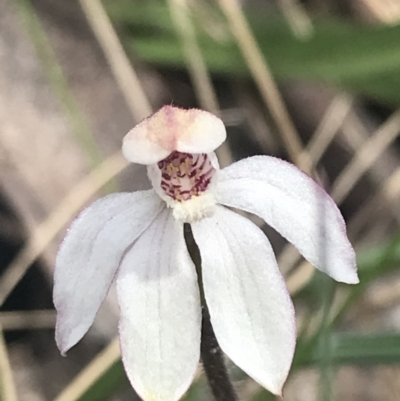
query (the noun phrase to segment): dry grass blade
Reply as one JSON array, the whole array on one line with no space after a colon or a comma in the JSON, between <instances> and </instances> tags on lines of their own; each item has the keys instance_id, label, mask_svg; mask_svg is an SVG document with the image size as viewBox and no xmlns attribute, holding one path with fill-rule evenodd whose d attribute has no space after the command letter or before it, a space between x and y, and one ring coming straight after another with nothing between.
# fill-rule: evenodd
<instances>
[{"instance_id":1,"label":"dry grass blade","mask_svg":"<svg viewBox=\"0 0 400 401\"><path fill-rule=\"evenodd\" d=\"M291 28L294 34L298 39L305 40L310 37L313 33L313 27L312 22L302 5L298 0L279 0L278 4L280 5L281 9Z\"/></svg>"},{"instance_id":2,"label":"dry grass blade","mask_svg":"<svg viewBox=\"0 0 400 401\"><path fill-rule=\"evenodd\" d=\"M121 44L109 18L99 0L80 0L81 5L98 41L101 46L114 75L130 109L134 118L138 121L143 119L152 113L152 109L147 97L135 72L132 68L129 60Z\"/></svg>"},{"instance_id":3,"label":"dry grass blade","mask_svg":"<svg viewBox=\"0 0 400 401\"><path fill-rule=\"evenodd\" d=\"M197 97L202 108L206 109L219 116L220 111L216 95L199 46L197 42L194 27L189 14L188 5L186 0L169 0L169 6L172 18L178 34L182 43L183 48L189 72Z\"/></svg>"},{"instance_id":4,"label":"dry grass blade","mask_svg":"<svg viewBox=\"0 0 400 401\"><path fill-rule=\"evenodd\" d=\"M346 94L340 94L331 102L321 121L311 139L307 145L306 151L301 154L300 158L310 157L313 168L317 164L332 141L340 128L343 124L345 119L352 107L352 99Z\"/></svg>"},{"instance_id":5,"label":"dry grass blade","mask_svg":"<svg viewBox=\"0 0 400 401\"><path fill-rule=\"evenodd\" d=\"M93 195L112 178L126 167L128 163L123 157L121 153L119 152L109 158L85 177L64 199L57 209L33 232L24 248L7 268L3 273L0 279L0 305L2 305L8 296L26 272L29 267L46 248L47 246L57 234Z\"/></svg>"},{"instance_id":6,"label":"dry grass blade","mask_svg":"<svg viewBox=\"0 0 400 401\"><path fill-rule=\"evenodd\" d=\"M220 117L220 109L216 95L203 57L199 46L197 42L194 28L189 13L188 5L186 0L169 0L171 16L182 44L189 72L194 88L197 97L202 108L211 112ZM225 142L217 151L218 158L222 167L226 166L232 163L232 156L227 144Z\"/></svg>"},{"instance_id":7,"label":"dry grass blade","mask_svg":"<svg viewBox=\"0 0 400 401\"><path fill-rule=\"evenodd\" d=\"M367 319L376 313L377 310L381 310L389 308L395 306L399 303L400 297L400 277L392 277L389 285L377 285L372 287L367 296L369 305L371 309L367 311L366 316L364 315Z\"/></svg>"},{"instance_id":8,"label":"dry grass blade","mask_svg":"<svg viewBox=\"0 0 400 401\"><path fill-rule=\"evenodd\" d=\"M366 203L350 221L348 225L348 229L351 234L355 236L358 234L365 223L379 206L382 202L382 200L390 205L395 212L394 215L400 223L400 214L398 211L398 200L400 196L400 166L386 179L378 193L377 193Z\"/></svg>"},{"instance_id":9,"label":"dry grass blade","mask_svg":"<svg viewBox=\"0 0 400 401\"><path fill-rule=\"evenodd\" d=\"M119 339L115 338L107 347L107 348L100 353L76 378L73 382L68 385L64 390L54 401L73 401L78 399L91 387L93 383L101 378L110 366L111 366L120 359Z\"/></svg>"},{"instance_id":10,"label":"dry grass blade","mask_svg":"<svg viewBox=\"0 0 400 401\"><path fill-rule=\"evenodd\" d=\"M300 260L301 256L297 249L291 243L287 243L283 249L282 249L277 258L278 265L283 275L290 275L291 271L298 262Z\"/></svg>"},{"instance_id":11,"label":"dry grass blade","mask_svg":"<svg viewBox=\"0 0 400 401\"><path fill-rule=\"evenodd\" d=\"M8 356L7 348L4 339L2 330L0 328L0 399L3 401L18 401L16 389Z\"/></svg>"},{"instance_id":12,"label":"dry grass blade","mask_svg":"<svg viewBox=\"0 0 400 401\"><path fill-rule=\"evenodd\" d=\"M35 310L33 311L20 311L4 312L0 312L0 324L4 331L11 330L28 330L32 329L55 328L56 314L54 310Z\"/></svg>"},{"instance_id":13,"label":"dry grass blade","mask_svg":"<svg viewBox=\"0 0 400 401\"><path fill-rule=\"evenodd\" d=\"M360 0L364 6L368 10L369 14L379 21L381 21L390 24L395 24L399 22L400 18L400 4L398 0L384 0L386 1L378 0Z\"/></svg>"},{"instance_id":14,"label":"dry grass blade","mask_svg":"<svg viewBox=\"0 0 400 401\"><path fill-rule=\"evenodd\" d=\"M307 173L311 173L311 163L308 157L300 159L300 155L303 151L303 147L300 138L285 106L276 84L273 79L265 59L261 53L244 15L237 0L219 0L220 5L224 12L229 22L230 28L248 65L252 75L269 110L276 124L291 160Z\"/></svg>"},{"instance_id":15,"label":"dry grass blade","mask_svg":"<svg viewBox=\"0 0 400 401\"><path fill-rule=\"evenodd\" d=\"M303 261L299 266L286 280L286 283L288 290L292 296L294 295L302 288L306 285L313 275L315 271L315 267L306 261Z\"/></svg>"},{"instance_id":16,"label":"dry grass blade","mask_svg":"<svg viewBox=\"0 0 400 401\"><path fill-rule=\"evenodd\" d=\"M393 202L398 200L400 193L400 167L398 167L385 182L381 191L385 198Z\"/></svg>"},{"instance_id":17,"label":"dry grass blade","mask_svg":"<svg viewBox=\"0 0 400 401\"><path fill-rule=\"evenodd\" d=\"M397 111L367 140L351 161L342 172L333 185L332 192L332 196L337 203L341 203L352 189L354 185L361 177L381 155L400 133L400 111Z\"/></svg>"}]
</instances>

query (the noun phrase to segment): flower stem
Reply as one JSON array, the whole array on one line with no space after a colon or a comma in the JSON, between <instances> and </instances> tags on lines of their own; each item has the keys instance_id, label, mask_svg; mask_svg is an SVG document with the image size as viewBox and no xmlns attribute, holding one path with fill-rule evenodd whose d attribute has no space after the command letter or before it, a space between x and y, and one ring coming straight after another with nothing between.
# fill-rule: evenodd
<instances>
[{"instance_id":1,"label":"flower stem","mask_svg":"<svg viewBox=\"0 0 400 401\"><path fill-rule=\"evenodd\" d=\"M201 350L201 356L205 373L214 396L217 401L237 401L238 397L229 378L227 370L224 361L224 357L216 338L212 326L209 313L207 307L203 307L202 312Z\"/></svg>"},{"instance_id":2,"label":"flower stem","mask_svg":"<svg viewBox=\"0 0 400 401\"><path fill-rule=\"evenodd\" d=\"M238 397L229 378L228 372L224 362L224 357L215 335L211 322L207 305L205 299L202 277L201 258L199 250L194 240L191 228L189 224L184 224L184 234L187 247L190 255L195 265L197 273L202 307L201 349L201 357L205 373L214 397L216 401L238 401Z\"/></svg>"}]
</instances>

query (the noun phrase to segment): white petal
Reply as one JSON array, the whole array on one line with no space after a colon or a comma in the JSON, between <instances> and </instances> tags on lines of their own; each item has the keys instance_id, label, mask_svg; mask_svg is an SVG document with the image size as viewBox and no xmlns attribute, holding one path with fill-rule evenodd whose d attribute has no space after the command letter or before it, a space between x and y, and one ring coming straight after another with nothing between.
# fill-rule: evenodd
<instances>
[{"instance_id":1,"label":"white petal","mask_svg":"<svg viewBox=\"0 0 400 401\"><path fill-rule=\"evenodd\" d=\"M174 401L179 399L188 388L194 377L199 360L200 343L201 312L196 271L187 251L183 236L183 225L178 223L172 216L170 209L165 209L134 245L124 258L117 279L117 288L121 313L120 327L119 328L123 362L128 376L136 392L146 401Z\"/></svg>"},{"instance_id":2,"label":"white petal","mask_svg":"<svg viewBox=\"0 0 400 401\"><path fill-rule=\"evenodd\" d=\"M211 321L217 338L222 349L232 360L237 365L260 384L275 394L279 394L289 371L294 352L296 335L294 309L280 272L271 246L267 238L259 228L243 217L223 207L219 207L214 216L192 225L193 234L201 253L204 290L211 317Z\"/></svg>"},{"instance_id":3,"label":"white petal","mask_svg":"<svg viewBox=\"0 0 400 401\"><path fill-rule=\"evenodd\" d=\"M358 282L356 267L355 253L347 237L345 223L339 210L330 196L313 180L293 165L277 158L265 156L256 156L238 162L220 171L218 186L217 201L228 206L244 210L259 216L289 241L296 246L302 255L312 264L338 281L354 284Z\"/></svg>"},{"instance_id":4,"label":"white petal","mask_svg":"<svg viewBox=\"0 0 400 401\"><path fill-rule=\"evenodd\" d=\"M190 153L209 153L216 149L226 138L226 132L224 124L219 118L208 112L197 109L183 109L172 106L164 106L160 110L137 125L125 136L122 149L125 157L131 162L148 165L153 164L167 157L171 152L176 151Z\"/></svg>"},{"instance_id":5,"label":"white petal","mask_svg":"<svg viewBox=\"0 0 400 401\"><path fill-rule=\"evenodd\" d=\"M98 200L82 212L72 224L60 248L57 256L54 279L54 303L57 310L56 341L59 348L63 354L80 340L91 325L97 312L107 293L120 262L123 253L151 223L163 207L163 203L153 190L130 193L122 193L112 194Z\"/></svg>"}]
</instances>

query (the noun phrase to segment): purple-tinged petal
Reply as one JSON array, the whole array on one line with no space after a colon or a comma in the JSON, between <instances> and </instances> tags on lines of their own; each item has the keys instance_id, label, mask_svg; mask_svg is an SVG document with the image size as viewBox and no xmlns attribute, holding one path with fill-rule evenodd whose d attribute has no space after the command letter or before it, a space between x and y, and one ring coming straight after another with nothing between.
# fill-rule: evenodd
<instances>
[{"instance_id":1,"label":"purple-tinged petal","mask_svg":"<svg viewBox=\"0 0 400 401\"><path fill-rule=\"evenodd\" d=\"M354 251L347 237L345 223L338 208L330 196L313 180L293 165L277 158L265 156L256 156L238 162L220 171L216 200L224 205L244 210L258 215L290 242L297 247L300 252L310 263L336 280L351 284L358 283L355 255Z\"/></svg>"},{"instance_id":2,"label":"purple-tinged petal","mask_svg":"<svg viewBox=\"0 0 400 401\"><path fill-rule=\"evenodd\" d=\"M57 310L56 341L60 351L64 354L81 339L93 322L95 316L108 291L119 265L124 252L143 232L160 212L164 204L153 190L130 193L122 193L112 194L98 200L84 210L72 224L65 238L60 247L57 257L54 278L54 303Z\"/></svg>"},{"instance_id":3,"label":"purple-tinged petal","mask_svg":"<svg viewBox=\"0 0 400 401\"><path fill-rule=\"evenodd\" d=\"M219 206L214 216L192 224L193 235L201 253L204 290L211 317L211 321L220 346L233 362L264 387L275 394L280 394L289 371L294 352L296 335L294 309L283 279L277 265L273 251L267 238L260 229L247 219L229 210Z\"/></svg>"},{"instance_id":4,"label":"purple-tinged petal","mask_svg":"<svg viewBox=\"0 0 400 401\"><path fill-rule=\"evenodd\" d=\"M174 219L170 209L165 209L127 253L122 261L117 280L117 289L121 314L119 329L123 364L133 387L144 401L175 401L181 398L190 385L194 377L199 360L200 344L201 311L196 271L188 253L183 236L183 225Z\"/></svg>"},{"instance_id":5,"label":"purple-tinged petal","mask_svg":"<svg viewBox=\"0 0 400 401\"><path fill-rule=\"evenodd\" d=\"M124 138L122 149L125 157L131 162L148 165L157 163L174 151L199 154L213 152L226 138L226 132L224 124L219 118L208 112L197 109L184 109L172 106L164 106L164 107L134 127Z\"/></svg>"}]
</instances>

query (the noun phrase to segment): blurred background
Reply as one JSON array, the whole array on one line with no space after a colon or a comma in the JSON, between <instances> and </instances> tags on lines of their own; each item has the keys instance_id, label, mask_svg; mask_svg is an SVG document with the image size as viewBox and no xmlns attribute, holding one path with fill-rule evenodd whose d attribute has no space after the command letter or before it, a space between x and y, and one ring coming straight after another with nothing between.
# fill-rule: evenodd
<instances>
[{"instance_id":1,"label":"blurred background","mask_svg":"<svg viewBox=\"0 0 400 401\"><path fill-rule=\"evenodd\" d=\"M274 155L293 162L320 182L336 201L348 224L348 234L357 251L361 283L356 286L342 286L314 270L276 232L254 219L270 237L295 304L298 321L298 344L293 366L284 394L286 401L351 401L400 400L400 203L400 140L400 0L79 0L0 0L0 399L6 401L121 401L138 399L127 381L119 357L117 335L118 309L113 288L87 336L63 359L54 342L55 315L51 295L55 253L69 223L93 199L113 191L143 189L149 186L144 168L127 164L120 154L121 140L132 126L164 104L203 108L221 116L227 126L228 140L218 153L222 166L254 154ZM273 401L275 398L228 361L229 371L242 401ZM212 400L200 367L194 383L184 399L188 401Z\"/></svg>"}]
</instances>

